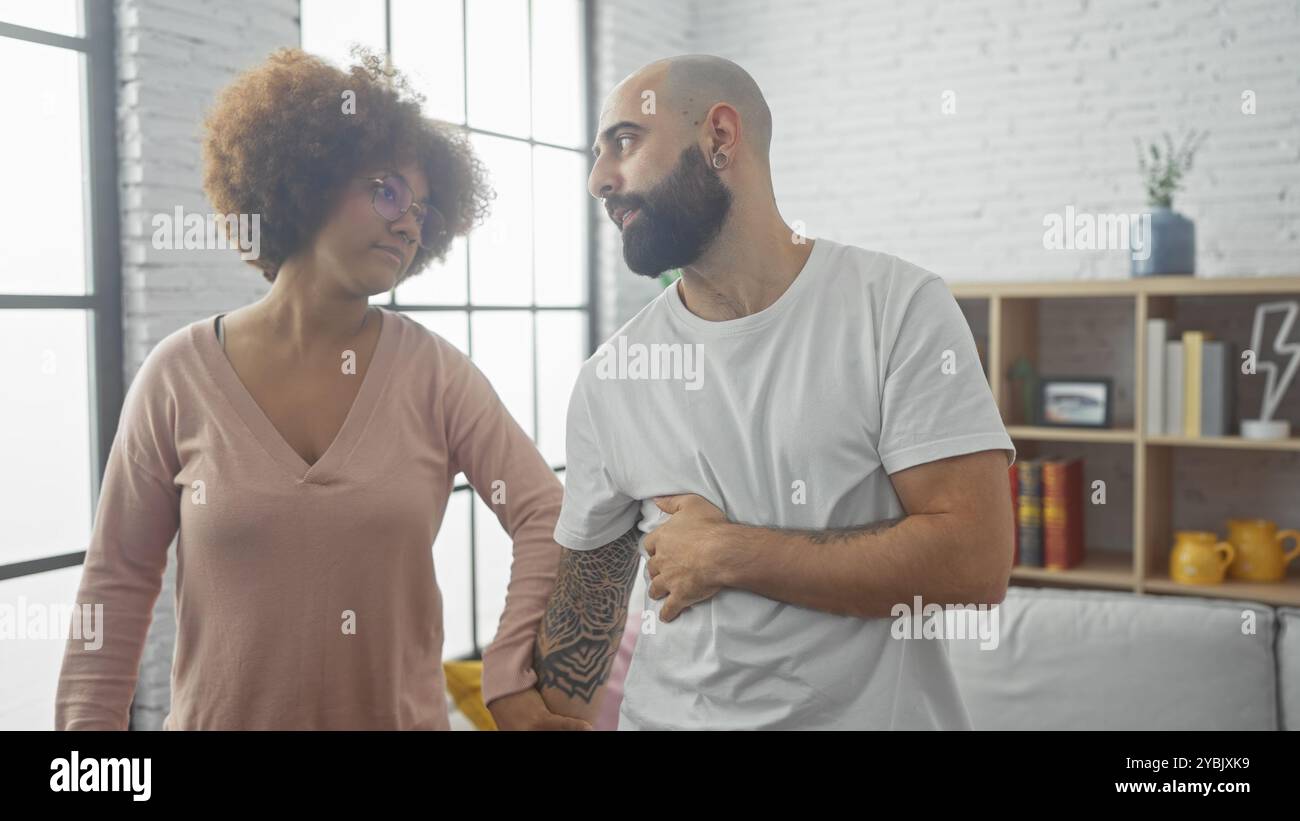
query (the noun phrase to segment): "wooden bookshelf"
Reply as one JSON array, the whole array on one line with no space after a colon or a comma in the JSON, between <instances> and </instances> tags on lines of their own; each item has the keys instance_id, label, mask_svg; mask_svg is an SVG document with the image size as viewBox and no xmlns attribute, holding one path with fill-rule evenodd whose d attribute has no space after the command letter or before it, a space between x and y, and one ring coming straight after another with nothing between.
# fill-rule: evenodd
<instances>
[{"instance_id":1,"label":"wooden bookshelf","mask_svg":"<svg viewBox=\"0 0 1300 821\"><path fill-rule=\"evenodd\" d=\"M950 290L958 300L987 306L986 368L993 395L1012 441L1034 454L1043 443L1084 443L1126 448L1132 461L1132 546L1087 546L1083 565L1066 570L1019 566L1013 569L1012 583L1130 591L1140 594L1208 596L1255 601L1276 605L1300 606L1300 576L1294 575L1275 583L1253 583L1227 579L1220 585L1185 585L1169 579L1168 564L1174 531L1190 528L1172 521L1173 455L1180 447L1276 452L1300 452L1300 436L1278 441L1248 440L1239 436L1193 437L1178 435L1149 435L1145 432L1147 376L1145 372L1146 326L1148 318L1176 319L1181 298L1211 296L1258 297L1262 300L1300 296L1300 277L1202 278L1187 275L1123 279L1047 282L1018 281L949 283ZM1045 300L1100 298L1130 301L1133 318L1133 417L1131 426L1108 429L1053 427L1026 424L1018 397L1012 395L1007 374L1011 364L1023 355L1038 368L1039 306ZM1295 522L1278 522L1279 527L1295 527Z\"/></svg>"},{"instance_id":2,"label":"wooden bookshelf","mask_svg":"<svg viewBox=\"0 0 1300 821\"><path fill-rule=\"evenodd\" d=\"M1016 439L1043 441L1066 441L1131 443L1137 441L1137 432L1131 429L1112 429L1104 430L1084 428L1052 427L1017 425L1007 425L1007 433Z\"/></svg>"}]
</instances>

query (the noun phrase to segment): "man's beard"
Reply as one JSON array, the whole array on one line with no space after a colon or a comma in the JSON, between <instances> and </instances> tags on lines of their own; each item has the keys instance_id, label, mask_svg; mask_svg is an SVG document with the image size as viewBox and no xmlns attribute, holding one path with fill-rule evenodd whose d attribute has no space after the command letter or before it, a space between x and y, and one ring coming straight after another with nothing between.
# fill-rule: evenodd
<instances>
[{"instance_id":1,"label":"man's beard","mask_svg":"<svg viewBox=\"0 0 1300 821\"><path fill-rule=\"evenodd\" d=\"M667 177L646 194L611 198L605 203L608 210L620 207L636 208L638 212L632 222L623 229L623 254L628 267L637 274L654 277L667 270L684 267L696 261L718 235L730 209L732 195L717 173L705 160L702 151L697 146L690 146L683 151L677 164Z\"/></svg>"}]
</instances>

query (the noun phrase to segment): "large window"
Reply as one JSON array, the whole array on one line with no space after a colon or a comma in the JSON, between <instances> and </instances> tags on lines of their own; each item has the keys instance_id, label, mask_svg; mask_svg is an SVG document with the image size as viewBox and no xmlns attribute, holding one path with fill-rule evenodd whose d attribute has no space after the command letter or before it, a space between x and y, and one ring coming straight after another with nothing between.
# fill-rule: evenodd
<instances>
[{"instance_id":1,"label":"large window","mask_svg":"<svg viewBox=\"0 0 1300 821\"><path fill-rule=\"evenodd\" d=\"M594 348L589 199L587 192L587 8L578 0L301 0L302 48L345 66L353 42L386 54L426 98L425 114L465 128L497 191L489 219L467 239L457 239L446 260L372 301L402 310L467 353L486 374L508 408L555 470L563 471L566 404L580 365ZM444 600L447 657L476 654L495 634L509 578L512 544L492 513L460 475L433 551Z\"/></svg>"},{"instance_id":2,"label":"large window","mask_svg":"<svg viewBox=\"0 0 1300 821\"><path fill-rule=\"evenodd\" d=\"M122 399L121 301L114 140L114 82L112 3L47 0L37 3L0 3L0 74L10 78L5 94L6 121L0 132L0 307L0 365L3 369L0 410L0 604L59 605L74 601L102 476ZM0 640L0 670L24 670L24 676L0 676L0 728L28 728L33 715L50 716L63 642Z\"/></svg>"}]
</instances>

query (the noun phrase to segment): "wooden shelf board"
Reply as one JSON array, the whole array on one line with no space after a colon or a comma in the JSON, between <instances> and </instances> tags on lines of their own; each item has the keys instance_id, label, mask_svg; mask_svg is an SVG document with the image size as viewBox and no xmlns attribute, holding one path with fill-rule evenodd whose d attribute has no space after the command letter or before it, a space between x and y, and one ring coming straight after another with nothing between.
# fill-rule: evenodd
<instances>
[{"instance_id":1,"label":"wooden shelf board","mask_svg":"<svg viewBox=\"0 0 1300 821\"><path fill-rule=\"evenodd\" d=\"M1201 277L1186 275L1086 280L1036 281L958 281L947 283L954 297L964 299L1000 297L1040 298L1049 297L1124 297L1145 294L1178 296L1287 293L1300 293L1300 274L1292 276L1251 277Z\"/></svg>"},{"instance_id":2,"label":"wooden shelf board","mask_svg":"<svg viewBox=\"0 0 1300 821\"><path fill-rule=\"evenodd\" d=\"M1198 447L1276 451L1300 451L1300 436L1277 440L1260 440L1248 439L1238 436L1193 437L1179 436L1143 436L1133 429L1099 429L1045 426L1004 425L1008 435L1014 439L1044 441L1065 441L1119 443L1143 442L1150 445L1174 447Z\"/></svg>"},{"instance_id":3,"label":"wooden shelf board","mask_svg":"<svg viewBox=\"0 0 1300 821\"><path fill-rule=\"evenodd\" d=\"M1271 583L1242 581L1227 579L1220 584L1192 585L1176 582L1167 577L1152 576L1144 579L1144 587L1147 592L1170 593L1174 594L1250 600L1272 605L1300 606L1300 578L1291 577L1283 581Z\"/></svg>"},{"instance_id":4,"label":"wooden shelf board","mask_svg":"<svg viewBox=\"0 0 1300 821\"><path fill-rule=\"evenodd\" d=\"M1130 429L1100 429L1067 427L1008 425L1005 430L1014 439L1053 441L1111 442L1118 443L1130 443L1136 441L1137 435L1135 431Z\"/></svg>"},{"instance_id":5,"label":"wooden shelf board","mask_svg":"<svg viewBox=\"0 0 1300 821\"><path fill-rule=\"evenodd\" d=\"M1282 451L1300 451L1300 437L1276 440L1264 440L1248 439L1238 436L1189 437L1160 435L1143 437L1147 444L1163 446L1175 446Z\"/></svg>"},{"instance_id":6,"label":"wooden shelf board","mask_svg":"<svg viewBox=\"0 0 1300 821\"><path fill-rule=\"evenodd\" d=\"M1082 565L1066 570L1062 570L1016 565L1012 571L1012 580L1074 584L1133 590L1135 585L1134 558L1131 552L1094 548L1087 548Z\"/></svg>"}]
</instances>

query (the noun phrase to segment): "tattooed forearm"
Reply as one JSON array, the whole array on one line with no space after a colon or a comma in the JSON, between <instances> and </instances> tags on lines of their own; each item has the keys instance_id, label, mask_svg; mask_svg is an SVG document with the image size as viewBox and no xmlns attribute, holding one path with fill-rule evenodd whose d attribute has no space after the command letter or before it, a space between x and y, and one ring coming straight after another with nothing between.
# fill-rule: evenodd
<instances>
[{"instance_id":1,"label":"tattooed forearm","mask_svg":"<svg viewBox=\"0 0 1300 821\"><path fill-rule=\"evenodd\" d=\"M534 668L544 695L550 687L567 697L579 699L589 704L608 676L626 624L629 597L639 563L638 528L634 526L627 533L605 546L588 551L565 549L554 589L543 619L534 651Z\"/></svg>"},{"instance_id":2,"label":"tattooed forearm","mask_svg":"<svg viewBox=\"0 0 1300 821\"><path fill-rule=\"evenodd\" d=\"M904 516L895 518L882 520L864 525L847 528L839 528L814 531L797 531L805 535L813 544L824 544L848 540L864 533L872 534L881 532L890 528L907 518Z\"/></svg>"}]
</instances>

